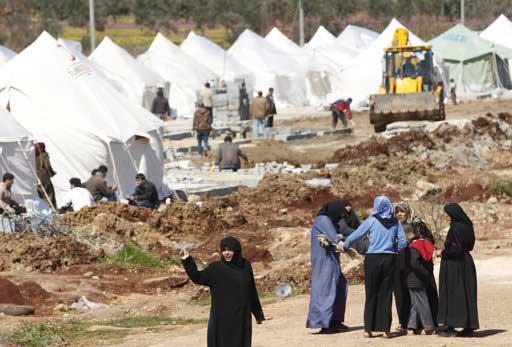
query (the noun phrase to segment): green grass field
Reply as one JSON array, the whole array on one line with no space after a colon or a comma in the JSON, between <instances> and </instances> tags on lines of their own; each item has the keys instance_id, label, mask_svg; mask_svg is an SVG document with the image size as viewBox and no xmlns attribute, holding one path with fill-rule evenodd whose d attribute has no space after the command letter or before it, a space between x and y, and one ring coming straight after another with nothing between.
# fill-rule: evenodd
<instances>
[{"instance_id":1,"label":"green grass field","mask_svg":"<svg viewBox=\"0 0 512 347\"><path fill-rule=\"evenodd\" d=\"M136 26L132 17L117 18L116 22L107 26L106 30L102 32L97 31L96 36L97 45L107 35L116 43L128 50L131 54L136 55L143 53L149 47L157 33L157 32L149 29ZM61 36L65 39L73 40L88 44L89 36L88 30L85 26L81 28L66 26ZM225 35L227 31L223 28L216 28L196 31L197 34L205 36L214 42L226 48ZM176 44L181 44L193 27L184 25L177 32L171 31L162 32L166 37ZM84 45L84 53L89 54L88 46ZM124 28L116 28L121 25Z\"/></svg>"}]
</instances>

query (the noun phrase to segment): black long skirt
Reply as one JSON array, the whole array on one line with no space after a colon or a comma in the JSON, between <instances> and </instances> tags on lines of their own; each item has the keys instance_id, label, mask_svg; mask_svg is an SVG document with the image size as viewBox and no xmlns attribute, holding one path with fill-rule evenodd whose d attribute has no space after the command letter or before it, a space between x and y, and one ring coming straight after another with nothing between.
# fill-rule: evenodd
<instances>
[{"instance_id":1,"label":"black long skirt","mask_svg":"<svg viewBox=\"0 0 512 347\"><path fill-rule=\"evenodd\" d=\"M393 291L397 313L399 320L400 326L406 329L408 324L411 308L411 300L407 283L407 274L401 270L405 265L406 250L404 249L397 255L393 281ZM399 263L403 262L403 264Z\"/></svg>"},{"instance_id":2,"label":"black long skirt","mask_svg":"<svg viewBox=\"0 0 512 347\"><path fill-rule=\"evenodd\" d=\"M476 268L472 256L466 251L460 259L442 259L441 263L439 279L439 302L438 323L455 328L478 329L479 323L477 301L477 281Z\"/></svg>"},{"instance_id":3,"label":"black long skirt","mask_svg":"<svg viewBox=\"0 0 512 347\"><path fill-rule=\"evenodd\" d=\"M395 269L395 255L391 254L366 254L364 263L365 267L365 288L366 296L364 314L364 330L367 332L389 332L392 324L392 311L391 313L392 301L393 277Z\"/></svg>"}]
</instances>

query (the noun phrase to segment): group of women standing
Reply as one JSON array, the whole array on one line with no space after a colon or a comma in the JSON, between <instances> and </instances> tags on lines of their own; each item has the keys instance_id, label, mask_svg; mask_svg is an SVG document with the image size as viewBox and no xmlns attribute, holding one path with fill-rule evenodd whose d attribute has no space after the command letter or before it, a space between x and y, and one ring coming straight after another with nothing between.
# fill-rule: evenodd
<instances>
[{"instance_id":1,"label":"group of women standing","mask_svg":"<svg viewBox=\"0 0 512 347\"><path fill-rule=\"evenodd\" d=\"M311 297L307 322L307 328L320 329L320 333L334 333L349 330L344 324L348 285L340 266L339 254L353 248L365 255L364 265L366 294L364 312L364 325L365 337L375 337L374 332L382 332L384 337L391 337L392 311L392 299L394 291L400 324L398 331L420 334L423 330L428 335L436 333L443 336L469 336L479 327L477 304L477 285L475 265L469 252L473 250L475 239L472 222L458 204L447 204L444 209L451 220L442 255L439 279L439 296L433 272L434 239L428 227L412 210L406 202L401 202L394 206L388 197L380 196L374 200L374 213L361 224L349 201L341 200L324 205L318 213L311 232ZM183 266L194 283L210 287L212 301L208 326L208 347L250 347L252 338L252 315L260 325L265 319L258 295L250 262L242 257L241 243L236 239L229 237L222 240L220 245L221 259L202 270L198 269L194 260L186 250L182 250Z\"/></svg>"},{"instance_id":2,"label":"group of women standing","mask_svg":"<svg viewBox=\"0 0 512 347\"><path fill-rule=\"evenodd\" d=\"M374 200L374 213L361 224L348 201L335 201L324 206L318 213L311 232L311 297L306 327L313 329L321 329L319 333L332 333L344 331L348 328L343 324L348 290L347 282L340 269L339 254L353 248L365 256L364 266L366 295L364 313L364 325L365 337L374 337L376 332L381 332L383 337L391 338L392 310L392 299L394 293L399 321L398 332L403 333L420 334L422 330L428 335L437 333L441 336L467 336L480 327L478 321L476 268L469 252L473 249L475 241L473 223L458 204L447 204L444 210L451 220L450 227L442 253L439 281L439 296L433 271L433 262L435 247L434 239L426 223L416 216L408 204L402 200L395 207L387 197L379 196Z\"/></svg>"}]
</instances>

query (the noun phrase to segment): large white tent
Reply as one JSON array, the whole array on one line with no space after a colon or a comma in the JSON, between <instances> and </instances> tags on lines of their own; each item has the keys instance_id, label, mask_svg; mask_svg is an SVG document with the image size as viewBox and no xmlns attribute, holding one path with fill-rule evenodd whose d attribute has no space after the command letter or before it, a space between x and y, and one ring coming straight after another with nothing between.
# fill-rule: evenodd
<instances>
[{"instance_id":1,"label":"large white tent","mask_svg":"<svg viewBox=\"0 0 512 347\"><path fill-rule=\"evenodd\" d=\"M349 47L358 50L363 50L367 48L376 40L379 35L379 33L366 28L353 25L347 25L337 38L337 42L341 44L346 47Z\"/></svg>"},{"instance_id":2,"label":"large white tent","mask_svg":"<svg viewBox=\"0 0 512 347\"><path fill-rule=\"evenodd\" d=\"M35 153L34 148L35 140L32 134L25 128L5 109L0 109L0 121L2 125L0 128L0 176L8 172L12 173L15 177L15 183L13 187L14 198L18 201L29 200L38 200L37 189L37 178L35 168Z\"/></svg>"},{"instance_id":3,"label":"large white tent","mask_svg":"<svg viewBox=\"0 0 512 347\"><path fill-rule=\"evenodd\" d=\"M184 117L191 117L195 109L195 103L197 99L197 92L206 82L216 78L215 73L194 59L202 59L202 57L193 57L186 54L177 46L160 33L158 33L147 52L136 58L145 65L160 75L167 81L171 82L170 97L169 97L172 108L176 108L179 116ZM205 61L206 65L209 62Z\"/></svg>"},{"instance_id":4,"label":"large white tent","mask_svg":"<svg viewBox=\"0 0 512 347\"><path fill-rule=\"evenodd\" d=\"M0 46L0 65L2 65L4 64L16 56L16 53L10 49L4 46Z\"/></svg>"},{"instance_id":5,"label":"large white tent","mask_svg":"<svg viewBox=\"0 0 512 347\"><path fill-rule=\"evenodd\" d=\"M340 97L351 97L354 102L354 108L358 108L366 104L370 95L378 92L382 81L382 74L384 49L390 46L392 42L394 34L397 28L406 28L398 21L394 18L390 23L374 42L357 56L350 65L343 69L341 74L342 86ZM409 40L412 45L423 45L426 43L409 31ZM439 67L439 63L434 62L437 73L444 77Z\"/></svg>"},{"instance_id":6,"label":"large white tent","mask_svg":"<svg viewBox=\"0 0 512 347\"><path fill-rule=\"evenodd\" d=\"M512 22L504 15L502 14L483 31L480 33L480 37L499 45L512 49Z\"/></svg>"},{"instance_id":7,"label":"large white tent","mask_svg":"<svg viewBox=\"0 0 512 347\"><path fill-rule=\"evenodd\" d=\"M227 81L233 81L236 79L242 78L247 81L252 81L253 79L252 73L221 47L208 39L208 38L198 35L191 31L187 37L179 47L188 55L194 57L200 57L203 62L222 80Z\"/></svg>"},{"instance_id":8,"label":"large white tent","mask_svg":"<svg viewBox=\"0 0 512 347\"><path fill-rule=\"evenodd\" d=\"M39 38L5 66L0 78L0 99L3 106L9 105L12 115L40 141L45 143L57 174L52 180L56 189L58 203L64 191L68 190L70 177L78 177L84 180L90 176L91 170L104 163L110 167L108 180L119 184L121 196L126 196L132 193L134 188L134 176L142 166L152 168L150 179L159 187L162 181L162 168L156 152L150 143L149 129L157 127L149 122L143 124L151 115L141 107L131 103L108 83L103 78L86 59L82 59L53 38L45 31Z\"/></svg>"},{"instance_id":9,"label":"large white tent","mask_svg":"<svg viewBox=\"0 0 512 347\"><path fill-rule=\"evenodd\" d=\"M270 87L274 88L276 102L282 105L292 105L301 106L307 103L305 80L305 72L297 61L255 33L247 28L238 38L228 51L230 54L254 74L256 90L266 91Z\"/></svg>"},{"instance_id":10,"label":"large white tent","mask_svg":"<svg viewBox=\"0 0 512 347\"><path fill-rule=\"evenodd\" d=\"M306 73L306 77L308 96L309 101L313 105L323 104L327 95L339 86L339 77L340 67L329 59L323 55L316 54L299 46L285 35L278 28L274 27L267 35L264 39L297 61Z\"/></svg>"},{"instance_id":11,"label":"large white tent","mask_svg":"<svg viewBox=\"0 0 512 347\"><path fill-rule=\"evenodd\" d=\"M320 26L311 39L305 46L305 48L315 55L323 55L329 59L335 64L341 67L350 63L353 58L360 52L355 48L343 45L324 27Z\"/></svg>"},{"instance_id":12,"label":"large white tent","mask_svg":"<svg viewBox=\"0 0 512 347\"><path fill-rule=\"evenodd\" d=\"M166 83L163 78L130 55L127 51L112 41L109 37L105 37L88 58L97 63L101 68L103 73L111 80L117 81L129 94L130 99L149 109L159 87L165 88Z\"/></svg>"}]
</instances>

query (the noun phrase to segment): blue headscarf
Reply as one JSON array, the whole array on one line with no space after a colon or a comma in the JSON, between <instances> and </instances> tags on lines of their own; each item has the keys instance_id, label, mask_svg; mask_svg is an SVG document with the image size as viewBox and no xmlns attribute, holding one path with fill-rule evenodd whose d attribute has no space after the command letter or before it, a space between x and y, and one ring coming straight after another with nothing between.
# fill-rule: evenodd
<instances>
[{"instance_id":1,"label":"blue headscarf","mask_svg":"<svg viewBox=\"0 0 512 347\"><path fill-rule=\"evenodd\" d=\"M374 201L374 214L379 216L384 219L388 219L393 217L394 216L393 205L389 198L385 196L377 196Z\"/></svg>"},{"instance_id":2,"label":"blue headscarf","mask_svg":"<svg viewBox=\"0 0 512 347\"><path fill-rule=\"evenodd\" d=\"M374 201L374 212L373 216L382 224L387 228L393 226L398 222L394 216L394 210L393 205L391 201L388 197L384 196L377 196Z\"/></svg>"}]
</instances>

